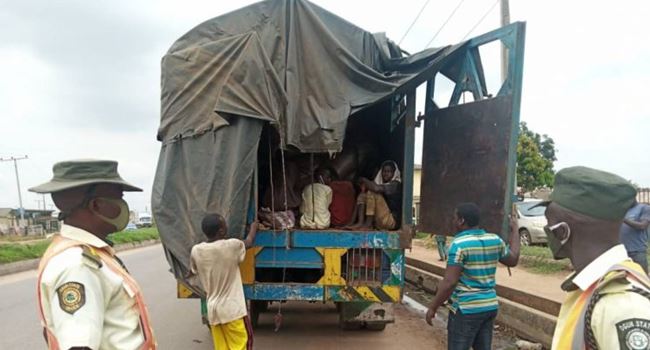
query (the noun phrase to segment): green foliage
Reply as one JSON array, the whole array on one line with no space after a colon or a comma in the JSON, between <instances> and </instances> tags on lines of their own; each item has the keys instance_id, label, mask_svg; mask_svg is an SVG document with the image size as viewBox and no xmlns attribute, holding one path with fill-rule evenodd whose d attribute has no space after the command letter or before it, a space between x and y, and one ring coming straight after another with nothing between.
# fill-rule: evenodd
<instances>
[{"instance_id":1,"label":"green foliage","mask_svg":"<svg viewBox=\"0 0 650 350\"><path fill-rule=\"evenodd\" d=\"M22 243L14 243L0 244L0 263L6 263L37 258L40 258L47 248L51 240L49 239L42 239L44 240L20 244ZM117 244L145 241L155 239L159 239L158 229L154 227L152 228L146 228L130 231L125 231L109 235L108 239Z\"/></svg>"},{"instance_id":2,"label":"green foliage","mask_svg":"<svg viewBox=\"0 0 650 350\"><path fill-rule=\"evenodd\" d=\"M151 228L143 228L135 230L128 231L124 231L117 233L112 234L108 236L108 239L117 244L145 241L155 239L159 239L159 234L157 228L153 227Z\"/></svg>"},{"instance_id":3,"label":"green foliage","mask_svg":"<svg viewBox=\"0 0 650 350\"><path fill-rule=\"evenodd\" d=\"M4 244L0 245L0 263L9 263L22 260L40 258L50 244L50 240L43 240L34 243L24 244L14 243L16 244Z\"/></svg>"},{"instance_id":4,"label":"green foliage","mask_svg":"<svg viewBox=\"0 0 650 350\"><path fill-rule=\"evenodd\" d=\"M554 140L546 135L541 135L530 130L524 121L520 123L520 132L517 149L517 184L525 191L531 191L540 187L552 187L555 172L553 168L553 163L557 160Z\"/></svg>"}]
</instances>

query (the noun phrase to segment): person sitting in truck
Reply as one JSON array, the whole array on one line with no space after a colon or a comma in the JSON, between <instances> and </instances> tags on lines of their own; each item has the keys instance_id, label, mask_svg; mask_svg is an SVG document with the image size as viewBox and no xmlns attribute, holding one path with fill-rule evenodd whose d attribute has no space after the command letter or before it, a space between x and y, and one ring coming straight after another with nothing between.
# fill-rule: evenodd
<instances>
[{"instance_id":1,"label":"person sitting in truck","mask_svg":"<svg viewBox=\"0 0 650 350\"><path fill-rule=\"evenodd\" d=\"M332 167L331 171L332 175L332 180L329 185L332 190L332 201L329 208L331 216L331 227L340 228L350 223L356 204L356 192L353 183L349 181L340 180L336 171Z\"/></svg>"},{"instance_id":2,"label":"person sitting in truck","mask_svg":"<svg viewBox=\"0 0 650 350\"><path fill-rule=\"evenodd\" d=\"M205 215L201 223L202 230L208 241L197 244L191 249L190 264L190 273L197 276L206 294L207 302L207 316L214 344L214 349L240 350L253 348L253 333L246 306L239 265L245 258L247 248L252 246L257 232L257 222L253 222L244 241L233 238L227 238L227 224L224 217L217 213Z\"/></svg>"},{"instance_id":3,"label":"person sitting in truck","mask_svg":"<svg viewBox=\"0 0 650 350\"><path fill-rule=\"evenodd\" d=\"M357 204L352 219L357 221L347 228L354 230L359 230L375 228L381 230L392 230L398 227L401 214L401 206L402 192L401 175L396 163L390 159L382 163L381 167L373 181L363 177L359 180L362 192L357 198Z\"/></svg>"},{"instance_id":4,"label":"person sitting in truck","mask_svg":"<svg viewBox=\"0 0 650 350\"><path fill-rule=\"evenodd\" d=\"M332 202L332 190L329 186L332 179L331 171L326 168L319 168L315 171L313 183L305 187L302 192L302 201L300 207L301 218L300 223L301 228L312 229L325 229L330 227L330 214L329 207Z\"/></svg>"}]
</instances>

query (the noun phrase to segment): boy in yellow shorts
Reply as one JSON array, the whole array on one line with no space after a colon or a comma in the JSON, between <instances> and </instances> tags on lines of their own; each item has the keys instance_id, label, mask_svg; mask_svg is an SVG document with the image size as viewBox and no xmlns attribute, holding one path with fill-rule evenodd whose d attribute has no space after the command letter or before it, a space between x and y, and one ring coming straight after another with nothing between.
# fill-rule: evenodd
<instances>
[{"instance_id":1,"label":"boy in yellow shorts","mask_svg":"<svg viewBox=\"0 0 650 350\"><path fill-rule=\"evenodd\" d=\"M244 259L246 254L246 248L252 246L257 230L257 222L252 223L248 235L244 241L233 238L227 238L227 226L225 218L218 214L208 214L203 218L201 227L208 240L207 242L199 243L192 248L190 261L191 273L197 275L206 293L207 303L207 314L212 334L215 349L222 350L245 350L252 349L253 343L253 335L246 307L246 303L240 274L239 265Z\"/></svg>"}]
</instances>

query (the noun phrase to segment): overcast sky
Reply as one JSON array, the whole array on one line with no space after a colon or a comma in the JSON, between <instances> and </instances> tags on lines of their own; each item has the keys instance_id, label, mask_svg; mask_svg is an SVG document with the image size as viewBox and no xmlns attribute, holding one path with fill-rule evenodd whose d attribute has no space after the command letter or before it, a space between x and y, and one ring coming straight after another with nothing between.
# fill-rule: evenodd
<instances>
[{"instance_id":1,"label":"overcast sky","mask_svg":"<svg viewBox=\"0 0 650 350\"><path fill-rule=\"evenodd\" d=\"M0 103L0 157L28 155L30 159L18 162L24 207L37 208L40 197L25 190L51 178L51 167L56 161L79 158L102 158L119 160L121 176L145 189L144 193L127 195L127 200L137 212L148 208L160 144L155 139L159 118L160 59L175 40L200 22L253 2L232 0L134 1L56 1L52 0L24 1L1 0L0 9ZM643 186L650 186L650 38L650 3L646 1L535 1L511 0L511 21L528 21L527 30L521 117L534 131L554 137L559 152L556 168L584 165L614 172ZM395 41L399 41L426 0L316 0L317 4L371 32L384 32ZM474 36L499 27L499 6L492 0L465 0L433 42L432 47L460 42L487 12L485 19L470 35ZM411 53L422 50L461 0L431 0L401 46ZM3 161L0 165L0 207L18 207L18 199L13 164ZM490 76L498 77L498 66L492 65ZM415 148L421 152L420 138ZM495 60L498 50L492 50Z\"/></svg>"}]
</instances>

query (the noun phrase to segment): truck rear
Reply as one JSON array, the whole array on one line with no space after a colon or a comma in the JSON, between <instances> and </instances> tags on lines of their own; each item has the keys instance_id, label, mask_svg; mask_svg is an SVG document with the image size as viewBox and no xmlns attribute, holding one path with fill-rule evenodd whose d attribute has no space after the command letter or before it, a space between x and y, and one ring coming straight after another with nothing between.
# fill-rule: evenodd
<instances>
[{"instance_id":1,"label":"truck rear","mask_svg":"<svg viewBox=\"0 0 650 350\"><path fill-rule=\"evenodd\" d=\"M448 218L457 202L474 201L482 208L486 229L506 235L512 195L522 78L525 23L516 23L461 43L405 56L402 50L382 34L371 34L307 1L264 1L204 22L177 40L162 60L161 122L158 137L162 144L152 198L155 217L171 269L177 279L179 298L198 297L202 292L187 281L190 247L206 239L200 231L200 219L208 212L219 212L227 218L230 236L243 238L246 226L256 220L259 212L284 213L294 208L302 188L312 180L317 167L334 167L342 180L356 183L360 177L373 178L383 160L394 160L401 172L402 194L397 227L393 230L311 230L298 228L266 227L260 230L240 269L253 323L270 302L301 301L337 303L342 328L364 326L378 331L394 320L392 308L403 296L405 254L415 233L413 185L422 187L418 231L452 234ZM504 83L497 91L488 91L479 47L499 40L509 49L508 69ZM421 183L413 184L415 128L425 126ZM438 74L452 80L454 87L448 105L435 104L433 97ZM426 84L424 114L416 116L416 88ZM465 94L473 101L465 103Z\"/></svg>"}]
</instances>

